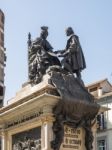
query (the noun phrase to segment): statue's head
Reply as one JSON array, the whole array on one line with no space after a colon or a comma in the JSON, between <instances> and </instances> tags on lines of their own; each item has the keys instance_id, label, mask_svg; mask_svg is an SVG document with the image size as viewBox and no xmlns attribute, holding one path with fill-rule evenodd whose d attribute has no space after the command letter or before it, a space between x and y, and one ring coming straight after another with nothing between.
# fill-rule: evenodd
<instances>
[{"instance_id":1,"label":"statue's head","mask_svg":"<svg viewBox=\"0 0 112 150\"><path fill-rule=\"evenodd\" d=\"M65 31L67 36L71 36L69 35L74 34L74 32L72 28L73 27L68 27Z\"/></svg>"},{"instance_id":2,"label":"statue's head","mask_svg":"<svg viewBox=\"0 0 112 150\"><path fill-rule=\"evenodd\" d=\"M42 26L41 28L41 32L40 36L44 39L46 39L48 35L48 27L46 26Z\"/></svg>"}]
</instances>

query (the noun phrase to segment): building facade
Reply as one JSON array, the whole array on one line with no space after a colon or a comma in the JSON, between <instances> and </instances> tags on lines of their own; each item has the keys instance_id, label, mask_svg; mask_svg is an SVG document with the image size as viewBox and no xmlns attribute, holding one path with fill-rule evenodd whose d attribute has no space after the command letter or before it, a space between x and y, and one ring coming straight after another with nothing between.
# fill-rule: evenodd
<instances>
[{"instance_id":1,"label":"building facade","mask_svg":"<svg viewBox=\"0 0 112 150\"><path fill-rule=\"evenodd\" d=\"M105 79L94 83L87 86L88 91L95 97L97 103L104 107L107 107L108 109L109 110L102 113L100 113L97 117L97 126L96 143L96 150L112 150L112 139L111 141L112 137L112 86L107 79Z\"/></svg>"},{"instance_id":2,"label":"building facade","mask_svg":"<svg viewBox=\"0 0 112 150\"><path fill-rule=\"evenodd\" d=\"M4 41L4 23L5 19L4 14L1 9L0 12L0 107L4 106L3 105L4 94L5 90L4 81L4 74L5 76L4 71L4 70L6 58L5 54Z\"/></svg>"}]
</instances>

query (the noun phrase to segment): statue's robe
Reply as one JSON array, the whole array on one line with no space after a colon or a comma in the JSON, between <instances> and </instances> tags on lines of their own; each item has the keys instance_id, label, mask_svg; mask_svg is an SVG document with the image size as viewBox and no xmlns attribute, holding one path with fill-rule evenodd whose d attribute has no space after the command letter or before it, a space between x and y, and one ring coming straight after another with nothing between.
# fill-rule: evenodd
<instances>
[{"instance_id":1,"label":"statue's robe","mask_svg":"<svg viewBox=\"0 0 112 150\"><path fill-rule=\"evenodd\" d=\"M73 73L76 73L74 72L78 70L80 71L86 68L86 65L84 55L80 44L79 39L77 35L72 34L68 40L67 43L65 51L66 57L65 55L66 59L72 68Z\"/></svg>"}]
</instances>

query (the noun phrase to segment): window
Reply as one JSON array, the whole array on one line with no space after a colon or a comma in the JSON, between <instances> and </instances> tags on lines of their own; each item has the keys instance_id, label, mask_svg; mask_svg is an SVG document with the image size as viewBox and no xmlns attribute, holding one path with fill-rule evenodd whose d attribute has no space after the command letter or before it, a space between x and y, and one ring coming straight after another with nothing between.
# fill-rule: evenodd
<instances>
[{"instance_id":1,"label":"window","mask_svg":"<svg viewBox=\"0 0 112 150\"><path fill-rule=\"evenodd\" d=\"M3 87L0 86L0 96L3 96Z\"/></svg>"},{"instance_id":2,"label":"window","mask_svg":"<svg viewBox=\"0 0 112 150\"><path fill-rule=\"evenodd\" d=\"M1 49L0 52L0 63L2 63L3 65L4 61L4 53Z\"/></svg>"},{"instance_id":3,"label":"window","mask_svg":"<svg viewBox=\"0 0 112 150\"><path fill-rule=\"evenodd\" d=\"M97 145L97 149L100 150L107 150L106 147L106 140L104 139L100 139L102 140L98 140Z\"/></svg>"},{"instance_id":4,"label":"window","mask_svg":"<svg viewBox=\"0 0 112 150\"><path fill-rule=\"evenodd\" d=\"M95 88L92 88L88 91L92 92L97 91L97 87L93 87Z\"/></svg>"},{"instance_id":5,"label":"window","mask_svg":"<svg viewBox=\"0 0 112 150\"><path fill-rule=\"evenodd\" d=\"M4 69L2 68L0 68L0 81L3 81L4 79Z\"/></svg>"},{"instance_id":6,"label":"window","mask_svg":"<svg viewBox=\"0 0 112 150\"><path fill-rule=\"evenodd\" d=\"M0 44L3 48L4 46L4 42L2 42L4 41L0 42Z\"/></svg>"},{"instance_id":7,"label":"window","mask_svg":"<svg viewBox=\"0 0 112 150\"><path fill-rule=\"evenodd\" d=\"M107 129L106 128L106 120L105 113L102 113L97 116L97 120L98 128L96 129L101 130Z\"/></svg>"},{"instance_id":8,"label":"window","mask_svg":"<svg viewBox=\"0 0 112 150\"><path fill-rule=\"evenodd\" d=\"M4 35L5 34L1 33L1 40L4 41Z\"/></svg>"}]
</instances>

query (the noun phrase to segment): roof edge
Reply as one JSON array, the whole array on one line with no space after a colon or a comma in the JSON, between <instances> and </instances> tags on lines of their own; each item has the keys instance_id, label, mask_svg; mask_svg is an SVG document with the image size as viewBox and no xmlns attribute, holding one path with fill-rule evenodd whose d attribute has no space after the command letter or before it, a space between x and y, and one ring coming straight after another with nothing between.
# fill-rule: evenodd
<instances>
[{"instance_id":1,"label":"roof edge","mask_svg":"<svg viewBox=\"0 0 112 150\"><path fill-rule=\"evenodd\" d=\"M86 85L86 89L87 88L94 85L101 83L105 81L106 81L112 86L109 82L107 78L94 82L91 83Z\"/></svg>"}]
</instances>

